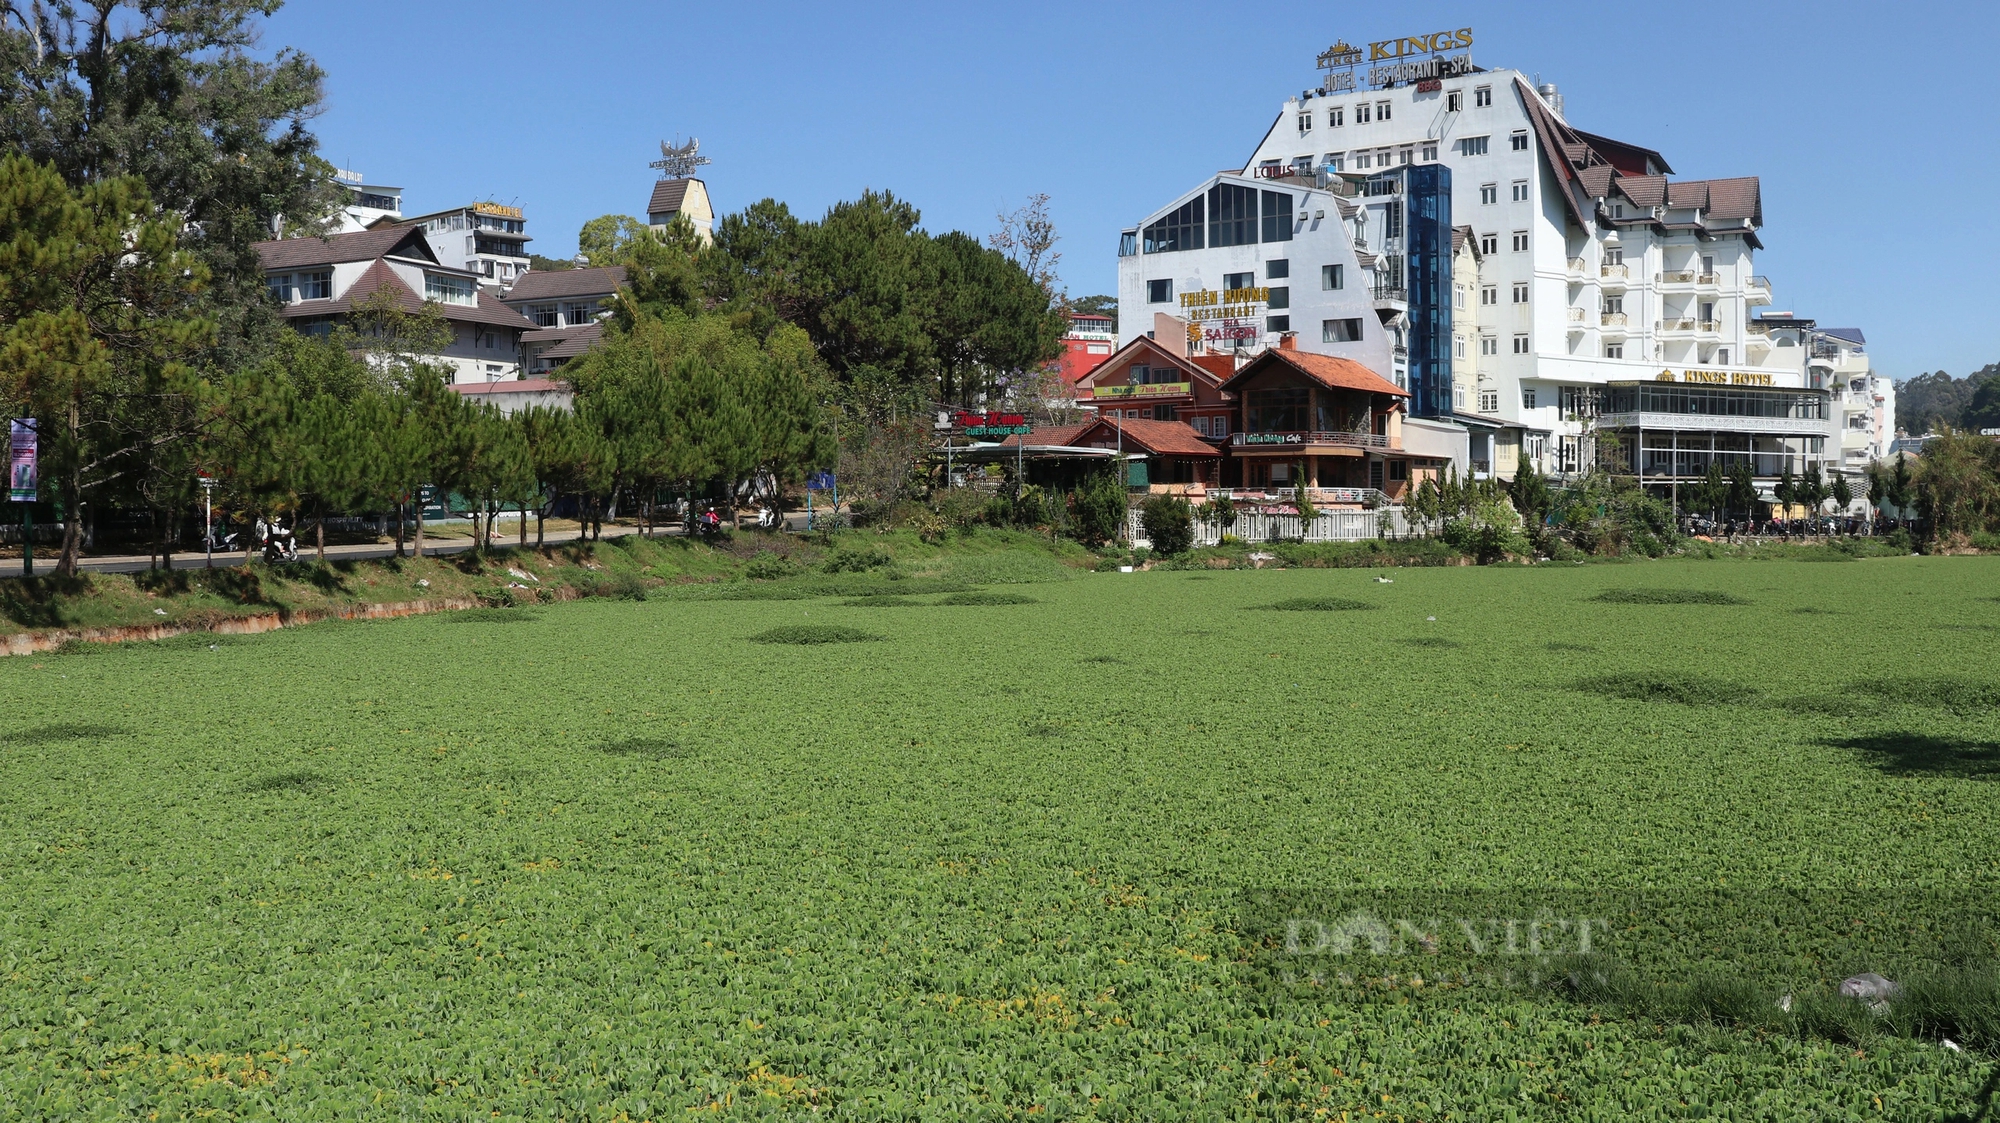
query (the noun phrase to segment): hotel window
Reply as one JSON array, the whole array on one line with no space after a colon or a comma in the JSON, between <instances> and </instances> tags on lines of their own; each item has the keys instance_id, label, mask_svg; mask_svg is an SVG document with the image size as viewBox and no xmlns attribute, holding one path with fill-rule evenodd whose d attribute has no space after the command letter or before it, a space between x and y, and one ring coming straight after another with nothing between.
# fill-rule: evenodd
<instances>
[{"instance_id":1,"label":"hotel window","mask_svg":"<svg viewBox=\"0 0 2000 1123\"><path fill-rule=\"evenodd\" d=\"M1422 147L1422 159L1427 162L1435 162L1438 158L1439 147L1437 141L1426 141Z\"/></svg>"},{"instance_id":2,"label":"hotel window","mask_svg":"<svg viewBox=\"0 0 2000 1123\"><path fill-rule=\"evenodd\" d=\"M1497 233L1486 233L1479 235L1478 246L1481 255L1490 256L1497 253Z\"/></svg>"},{"instance_id":3,"label":"hotel window","mask_svg":"<svg viewBox=\"0 0 2000 1123\"><path fill-rule=\"evenodd\" d=\"M1454 309L1462 310L1467 307L1466 296L1466 290L1464 286L1454 286Z\"/></svg>"},{"instance_id":4,"label":"hotel window","mask_svg":"<svg viewBox=\"0 0 2000 1123\"><path fill-rule=\"evenodd\" d=\"M1613 218L1617 219L1621 219L1625 217L1625 209L1623 203L1619 204L1613 204L1611 208Z\"/></svg>"},{"instance_id":5,"label":"hotel window","mask_svg":"<svg viewBox=\"0 0 2000 1123\"><path fill-rule=\"evenodd\" d=\"M1147 254L1202 249L1205 224L1204 198L1198 195L1179 208L1143 229L1142 251Z\"/></svg>"},{"instance_id":6,"label":"hotel window","mask_svg":"<svg viewBox=\"0 0 2000 1123\"><path fill-rule=\"evenodd\" d=\"M1227 416L1222 415L1211 416L1210 437L1215 438L1223 438L1229 436L1229 422Z\"/></svg>"},{"instance_id":7,"label":"hotel window","mask_svg":"<svg viewBox=\"0 0 2000 1123\"><path fill-rule=\"evenodd\" d=\"M1298 129L1301 134L1311 132L1313 116L1310 112L1300 113L1298 120Z\"/></svg>"},{"instance_id":8,"label":"hotel window","mask_svg":"<svg viewBox=\"0 0 2000 1123\"><path fill-rule=\"evenodd\" d=\"M1408 471L1409 463L1404 460L1393 460L1388 462L1388 476L1389 480L1397 482L1407 481L1409 475Z\"/></svg>"},{"instance_id":9,"label":"hotel window","mask_svg":"<svg viewBox=\"0 0 2000 1123\"><path fill-rule=\"evenodd\" d=\"M1378 166L1384 168L1391 167L1391 150L1388 148L1382 148L1377 150L1376 154Z\"/></svg>"},{"instance_id":10,"label":"hotel window","mask_svg":"<svg viewBox=\"0 0 2000 1123\"><path fill-rule=\"evenodd\" d=\"M1492 306L1497 305L1497 285L1483 285L1481 289L1481 306Z\"/></svg>"},{"instance_id":11,"label":"hotel window","mask_svg":"<svg viewBox=\"0 0 2000 1123\"><path fill-rule=\"evenodd\" d=\"M1522 398L1522 408L1525 410L1532 410L1537 408L1536 401L1536 391L1532 388L1523 388L1521 392Z\"/></svg>"},{"instance_id":12,"label":"hotel window","mask_svg":"<svg viewBox=\"0 0 2000 1123\"><path fill-rule=\"evenodd\" d=\"M1287 279L1289 275L1289 259L1273 259L1265 262L1265 270L1267 279Z\"/></svg>"},{"instance_id":13,"label":"hotel window","mask_svg":"<svg viewBox=\"0 0 2000 1123\"><path fill-rule=\"evenodd\" d=\"M1728 365L1730 362L1730 350L1727 348L1720 348L1716 353L1716 357L1715 361L1717 365Z\"/></svg>"},{"instance_id":14,"label":"hotel window","mask_svg":"<svg viewBox=\"0 0 2000 1123\"><path fill-rule=\"evenodd\" d=\"M1172 283L1170 279L1161 279L1147 281L1147 297L1148 303L1158 304L1171 302L1172 298Z\"/></svg>"},{"instance_id":15,"label":"hotel window","mask_svg":"<svg viewBox=\"0 0 2000 1123\"><path fill-rule=\"evenodd\" d=\"M1294 175L1302 178L1311 176L1313 159L1309 154L1292 158L1291 167Z\"/></svg>"},{"instance_id":16,"label":"hotel window","mask_svg":"<svg viewBox=\"0 0 2000 1123\"><path fill-rule=\"evenodd\" d=\"M1356 170L1364 170L1372 167L1372 159L1370 154L1365 151L1357 150L1354 155L1354 165Z\"/></svg>"},{"instance_id":17,"label":"hotel window","mask_svg":"<svg viewBox=\"0 0 2000 1123\"><path fill-rule=\"evenodd\" d=\"M1517 355L1525 355L1529 353L1529 338L1527 334L1521 333L1513 336L1513 353Z\"/></svg>"},{"instance_id":18,"label":"hotel window","mask_svg":"<svg viewBox=\"0 0 2000 1123\"><path fill-rule=\"evenodd\" d=\"M1602 303L1602 312L1606 314L1623 314L1623 296L1604 296Z\"/></svg>"},{"instance_id":19,"label":"hotel window","mask_svg":"<svg viewBox=\"0 0 2000 1123\"><path fill-rule=\"evenodd\" d=\"M1404 234L1403 211L1400 201L1391 201L1383 207L1383 231L1385 240L1400 238Z\"/></svg>"},{"instance_id":20,"label":"hotel window","mask_svg":"<svg viewBox=\"0 0 2000 1123\"><path fill-rule=\"evenodd\" d=\"M1239 290L1255 287L1255 272L1224 273L1224 286L1225 294Z\"/></svg>"},{"instance_id":21,"label":"hotel window","mask_svg":"<svg viewBox=\"0 0 2000 1123\"><path fill-rule=\"evenodd\" d=\"M1404 146L1399 151L1399 163L1402 165L1408 165L1414 163L1414 147Z\"/></svg>"},{"instance_id":22,"label":"hotel window","mask_svg":"<svg viewBox=\"0 0 2000 1123\"><path fill-rule=\"evenodd\" d=\"M1476 107L1489 107L1492 103L1492 94L1491 87L1477 87L1474 92L1474 102Z\"/></svg>"},{"instance_id":23,"label":"hotel window","mask_svg":"<svg viewBox=\"0 0 2000 1123\"><path fill-rule=\"evenodd\" d=\"M292 279L291 274L269 274L266 279L267 291L270 296L281 303L289 303L292 298Z\"/></svg>"},{"instance_id":24,"label":"hotel window","mask_svg":"<svg viewBox=\"0 0 2000 1123\"><path fill-rule=\"evenodd\" d=\"M1345 116L1343 107L1336 106L1328 109L1327 116L1328 127L1343 127Z\"/></svg>"},{"instance_id":25,"label":"hotel window","mask_svg":"<svg viewBox=\"0 0 2000 1123\"><path fill-rule=\"evenodd\" d=\"M1480 204L1485 205L1491 205L1497 203L1497 184L1485 184L1480 187Z\"/></svg>"},{"instance_id":26,"label":"hotel window","mask_svg":"<svg viewBox=\"0 0 2000 1123\"><path fill-rule=\"evenodd\" d=\"M527 317L539 327L546 328L552 328L560 326L558 315L558 306L552 303L544 304L529 305Z\"/></svg>"},{"instance_id":27,"label":"hotel window","mask_svg":"<svg viewBox=\"0 0 2000 1123\"><path fill-rule=\"evenodd\" d=\"M1468 350L1465 338L1460 335L1454 338L1454 358L1459 359L1463 359L1467 358Z\"/></svg>"},{"instance_id":28,"label":"hotel window","mask_svg":"<svg viewBox=\"0 0 2000 1123\"><path fill-rule=\"evenodd\" d=\"M1323 330L1322 341L1332 343L1359 342L1362 338L1362 321L1356 317L1349 319L1331 319L1323 321Z\"/></svg>"},{"instance_id":29,"label":"hotel window","mask_svg":"<svg viewBox=\"0 0 2000 1123\"><path fill-rule=\"evenodd\" d=\"M1609 343L1604 346L1604 357L1608 359L1623 359L1623 343Z\"/></svg>"},{"instance_id":30,"label":"hotel window","mask_svg":"<svg viewBox=\"0 0 2000 1123\"><path fill-rule=\"evenodd\" d=\"M595 307L594 302L581 302L564 305L564 314L567 325L572 327L591 322L594 317Z\"/></svg>"},{"instance_id":31,"label":"hotel window","mask_svg":"<svg viewBox=\"0 0 2000 1123\"><path fill-rule=\"evenodd\" d=\"M1322 266L1322 290L1341 290L1344 286L1344 266L1340 264L1330 264Z\"/></svg>"},{"instance_id":32,"label":"hotel window","mask_svg":"<svg viewBox=\"0 0 2000 1123\"><path fill-rule=\"evenodd\" d=\"M476 303L475 293L476 283L470 278L427 272L425 276L426 299L452 304L471 305Z\"/></svg>"},{"instance_id":33,"label":"hotel window","mask_svg":"<svg viewBox=\"0 0 2000 1123\"><path fill-rule=\"evenodd\" d=\"M1391 102L1384 101L1375 103L1375 116L1377 121L1387 121L1391 119Z\"/></svg>"},{"instance_id":34,"label":"hotel window","mask_svg":"<svg viewBox=\"0 0 2000 1123\"><path fill-rule=\"evenodd\" d=\"M1480 355L1485 356L1497 356L1497 338L1490 335L1483 335L1480 340Z\"/></svg>"},{"instance_id":35,"label":"hotel window","mask_svg":"<svg viewBox=\"0 0 2000 1123\"><path fill-rule=\"evenodd\" d=\"M1267 289L1267 308L1272 311L1289 309L1289 286L1274 286Z\"/></svg>"},{"instance_id":36,"label":"hotel window","mask_svg":"<svg viewBox=\"0 0 2000 1123\"><path fill-rule=\"evenodd\" d=\"M1256 189L1233 184L1219 184L1208 191L1210 218L1208 228L1210 246L1215 248L1254 244L1258 241L1257 232L1258 193Z\"/></svg>"},{"instance_id":37,"label":"hotel window","mask_svg":"<svg viewBox=\"0 0 2000 1123\"><path fill-rule=\"evenodd\" d=\"M1482 156L1489 153L1490 136L1465 137L1459 142L1462 154L1466 156Z\"/></svg>"},{"instance_id":38,"label":"hotel window","mask_svg":"<svg viewBox=\"0 0 2000 1123\"><path fill-rule=\"evenodd\" d=\"M1527 304L1529 299L1529 284L1525 282L1515 282L1512 287L1513 304Z\"/></svg>"},{"instance_id":39,"label":"hotel window","mask_svg":"<svg viewBox=\"0 0 2000 1123\"><path fill-rule=\"evenodd\" d=\"M1295 232L1293 221L1293 198L1287 192L1262 191L1262 241L1267 243L1292 240Z\"/></svg>"},{"instance_id":40,"label":"hotel window","mask_svg":"<svg viewBox=\"0 0 2000 1123\"><path fill-rule=\"evenodd\" d=\"M1527 252L1529 235L1527 231L1515 231L1512 236L1512 251L1517 252Z\"/></svg>"},{"instance_id":41,"label":"hotel window","mask_svg":"<svg viewBox=\"0 0 2000 1123\"><path fill-rule=\"evenodd\" d=\"M318 270L296 274L296 299L301 300L331 299L331 270Z\"/></svg>"},{"instance_id":42,"label":"hotel window","mask_svg":"<svg viewBox=\"0 0 2000 1123\"><path fill-rule=\"evenodd\" d=\"M1463 90L1453 90L1446 93L1446 106L1447 112L1457 112L1462 109L1463 95Z\"/></svg>"},{"instance_id":43,"label":"hotel window","mask_svg":"<svg viewBox=\"0 0 2000 1123\"><path fill-rule=\"evenodd\" d=\"M1271 333L1284 333L1290 331L1290 319L1288 315L1267 316L1267 331Z\"/></svg>"},{"instance_id":44,"label":"hotel window","mask_svg":"<svg viewBox=\"0 0 2000 1123\"><path fill-rule=\"evenodd\" d=\"M1207 416L1196 416L1192 421L1192 426L1199 435L1206 437L1208 434Z\"/></svg>"},{"instance_id":45,"label":"hotel window","mask_svg":"<svg viewBox=\"0 0 2000 1123\"><path fill-rule=\"evenodd\" d=\"M1511 149L1517 151L1524 151L1528 149L1528 134L1524 131L1517 131L1512 133L1510 139Z\"/></svg>"},{"instance_id":46,"label":"hotel window","mask_svg":"<svg viewBox=\"0 0 2000 1123\"><path fill-rule=\"evenodd\" d=\"M1624 263L1622 246L1614 244L1604 246L1604 262L1608 265L1619 265Z\"/></svg>"},{"instance_id":47,"label":"hotel window","mask_svg":"<svg viewBox=\"0 0 2000 1123\"><path fill-rule=\"evenodd\" d=\"M1355 120L1357 124L1362 124L1369 123L1370 119L1370 108L1368 104L1364 102L1356 105L1355 110Z\"/></svg>"},{"instance_id":48,"label":"hotel window","mask_svg":"<svg viewBox=\"0 0 2000 1123\"><path fill-rule=\"evenodd\" d=\"M1337 172L1342 170L1344 166L1344 159L1342 153L1328 153L1325 157L1325 166L1330 170Z\"/></svg>"},{"instance_id":49,"label":"hotel window","mask_svg":"<svg viewBox=\"0 0 2000 1123\"><path fill-rule=\"evenodd\" d=\"M1524 180L1512 182L1512 201L1527 201L1529 197L1528 182Z\"/></svg>"},{"instance_id":50,"label":"hotel window","mask_svg":"<svg viewBox=\"0 0 2000 1123\"><path fill-rule=\"evenodd\" d=\"M1498 391L1481 391L1479 397L1479 412L1484 413L1498 413Z\"/></svg>"}]
</instances>

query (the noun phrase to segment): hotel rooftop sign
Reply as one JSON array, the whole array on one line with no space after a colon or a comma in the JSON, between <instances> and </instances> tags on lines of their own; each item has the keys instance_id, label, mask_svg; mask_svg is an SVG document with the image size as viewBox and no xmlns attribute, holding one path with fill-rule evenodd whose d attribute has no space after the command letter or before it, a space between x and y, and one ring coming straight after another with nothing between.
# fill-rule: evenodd
<instances>
[{"instance_id":1,"label":"hotel rooftop sign","mask_svg":"<svg viewBox=\"0 0 2000 1123\"><path fill-rule=\"evenodd\" d=\"M1327 93L1351 92L1356 89L1355 70L1365 61L1371 65L1366 77L1368 87L1378 89L1410 82L1432 81L1473 72L1469 51L1474 36L1470 27L1415 36L1402 37L1369 43L1365 50L1342 41L1317 56L1317 66L1328 72L1323 90ZM1452 50L1465 53L1448 56Z\"/></svg>"}]
</instances>

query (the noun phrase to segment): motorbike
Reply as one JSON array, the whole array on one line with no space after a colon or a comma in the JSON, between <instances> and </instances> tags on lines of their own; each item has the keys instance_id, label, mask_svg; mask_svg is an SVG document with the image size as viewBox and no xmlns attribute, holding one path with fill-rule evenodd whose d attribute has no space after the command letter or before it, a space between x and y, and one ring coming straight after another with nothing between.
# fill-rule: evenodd
<instances>
[{"instance_id":1,"label":"motorbike","mask_svg":"<svg viewBox=\"0 0 2000 1123\"><path fill-rule=\"evenodd\" d=\"M268 564L297 561L298 557L295 533L276 521L266 524L260 519L257 525L258 539L263 549L263 560Z\"/></svg>"},{"instance_id":2,"label":"motorbike","mask_svg":"<svg viewBox=\"0 0 2000 1123\"><path fill-rule=\"evenodd\" d=\"M712 506L704 509L692 520L691 529L693 533L705 539L714 539L722 533L722 522L719 514Z\"/></svg>"},{"instance_id":3,"label":"motorbike","mask_svg":"<svg viewBox=\"0 0 2000 1123\"><path fill-rule=\"evenodd\" d=\"M780 529L783 524L783 517L780 511L773 505L765 505L759 507L756 523L759 529L766 530Z\"/></svg>"}]
</instances>

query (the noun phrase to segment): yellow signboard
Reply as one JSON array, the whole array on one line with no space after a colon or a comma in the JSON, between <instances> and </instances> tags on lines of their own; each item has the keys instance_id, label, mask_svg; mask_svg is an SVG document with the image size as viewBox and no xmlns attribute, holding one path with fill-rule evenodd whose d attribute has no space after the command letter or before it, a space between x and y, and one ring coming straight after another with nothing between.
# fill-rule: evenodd
<instances>
[{"instance_id":1,"label":"yellow signboard","mask_svg":"<svg viewBox=\"0 0 2000 1123\"><path fill-rule=\"evenodd\" d=\"M1094 387L1095 397L1137 397L1178 395L1191 393L1191 384L1185 381L1175 383L1155 383L1135 385L1116 385Z\"/></svg>"},{"instance_id":2,"label":"yellow signboard","mask_svg":"<svg viewBox=\"0 0 2000 1123\"><path fill-rule=\"evenodd\" d=\"M472 209L476 213L519 220L524 216L521 208L503 205L491 202L474 202Z\"/></svg>"},{"instance_id":3,"label":"yellow signboard","mask_svg":"<svg viewBox=\"0 0 2000 1123\"><path fill-rule=\"evenodd\" d=\"M1775 386L1773 375L1763 372L1735 372L1700 370L1684 370L1677 375L1673 370L1663 370L1654 380L1661 382L1677 382L1697 384L1751 386Z\"/></svg>"},{"instance_id":4,"label":"yellow signboard","mask_svg":"<svg viewBox=\"0 0 2000 1123\"><path fill-rule=\"evenodd\" d=\"M1468 27L1450 31L1443 31L1415 37L1405 37L1371 43L1369 47L1369 62L1403 58L1415 55L1440 53L1453 50L1469 48L1473 42L1472 29Z\"/></svg>"}]
</instances>

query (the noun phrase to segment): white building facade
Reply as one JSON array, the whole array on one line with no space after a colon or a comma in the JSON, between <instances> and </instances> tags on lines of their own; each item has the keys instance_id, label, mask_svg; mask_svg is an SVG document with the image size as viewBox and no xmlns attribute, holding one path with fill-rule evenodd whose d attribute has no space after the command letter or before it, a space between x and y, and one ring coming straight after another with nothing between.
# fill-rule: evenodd
<instances>
[{"instance_id":1,"label":"white building facade","mask_svg":"<svg viewBox=\"0 0 2000 1123\"><path fill-rule=\"evenodd\" d=\"M527 243L532 240L526 233L522 208L490 202L477 202L467 206L416 216L402 221L421 228L439 262L459 266L479 276L482 284L505 289L530 270Z\"/></svg>"},{"instance_id":2,"label":"white building facade","mask_svg":"<svg viewBox=\"0 0 2000 1123\"><path fill-rule=\"evenodd\" d=\"M1329 171L1366 174L1434 163L1449 167L1452 223L1470 233L1479 264L1469 315L1452 321L1453 348L1463 338L1470 361L1453 363L1460 407L1522 430L1522 449L1544 472L1580 472L1597 458L1598 435L1611 430L1626 466L1665 492L1719 456L1727 466L1747 458L1759 476L1845 462L1830 376L1807 368L1808 347L1784 348L1753 323L1753 310L1772 302L1770 281L1754 273L1763 215L1757 178L1676 181L1659 152L1571 127L1554 85L1535 88L1519 70L1477 70L1466 56L1393 65L1368 72L1374 89L1360 89L1352 67L1362 52L1342 45L1327 53L1336 63L1322 88L1289 98L1244 169L1271 184L1324 180ZM1640 400L1633 386L1668 381L1688 389ZM1393 40L1370 49L1401 51L1424 40ZM1471 30L1432 37L1469 47Z\"/></svg>"},{"instance_id":3,"label":"white building facade","mask_svg":"<svg viewBox=\"0 0 2000 1123\"><path fill-rule=\"evenodd\" d=\"M367 229L381 221L401 222L402 188L397 186L369 184L360 173L347 170L337 170L334 177L347 195L347 200L337 215L332 233L352 233Z\"/></svg>"}]
</instances>

